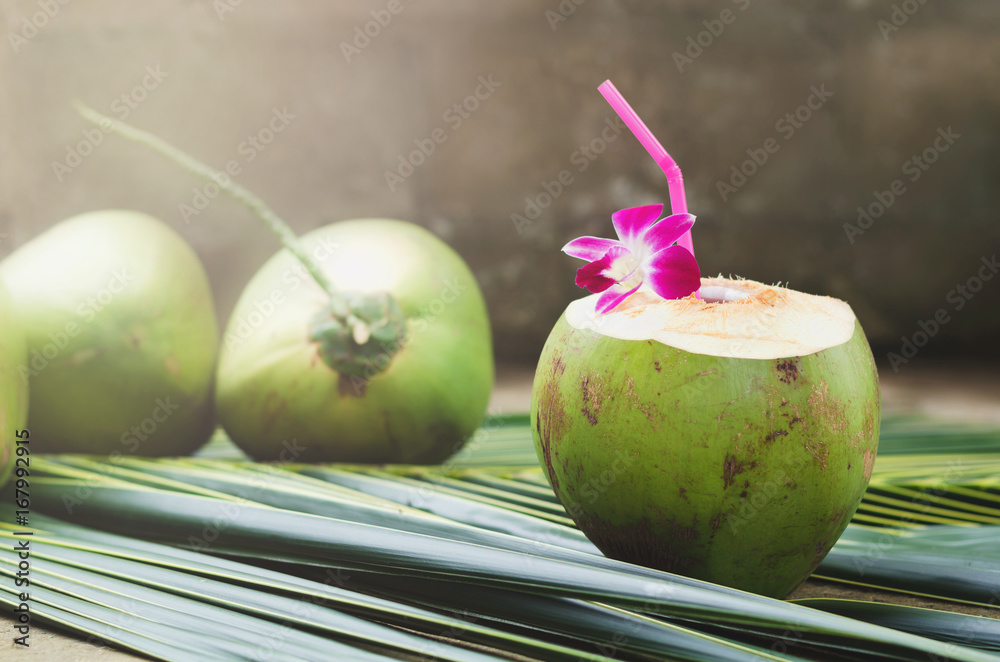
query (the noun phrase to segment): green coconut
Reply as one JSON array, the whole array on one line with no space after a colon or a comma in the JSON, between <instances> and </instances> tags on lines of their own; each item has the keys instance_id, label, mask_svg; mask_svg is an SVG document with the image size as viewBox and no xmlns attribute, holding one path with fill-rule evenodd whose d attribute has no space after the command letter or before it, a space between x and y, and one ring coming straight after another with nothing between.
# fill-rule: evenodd
<instances>
[{"instance_id":1,"label":"green coconut","mask_svg":"<svg viewBox=\"0 0 1000 662\"><path fill-rule=\"evenodd\" d=\"M544 345L533 387L531 413L535 446L555 493L580 528L606 556L774 597L784 597L810 575L846 528L867 487L877 451L880 415L878 378L868 342L848 304L745 280L702 279L701 299L664 300L641 290L604 316L594 314L596 295L571 303Z\"/></svg>"},{"instance_id":2,"label":"green coconut","mask_svg":"<svg viewBox=\"0 0 1000 662\"><path fill-rule=\"evenodd\" d=\"M484 299L469 268L454 251L422 227L398 220L360 219L324 226L302 237L301 246L333 286L324 290L291 252L284 249L267 262L245 288L225 331L216 389L219 420L235 443L257 460L395 463L437 463L457 451L483 420L493 382L491 335ZM344 311L331 318L331 299L365 319L343 326Z\"/></svg>"},{"instance_id":3,"label":"green coconut","mask_svg":"<svg viewBox=\"0 0 1000 662\"><path fill-rule=\"evenodd\" d=\"M155 456L187 454L205 441L213 428L212 382L218 350L218 331L208 279L198 257L179 235L157 219L135 211L107 210L80 215L60 223L15 251L0 266L0 277L13 299L15 316L27 333L28 357L17 366L17 377L30 383L31 408L29 422L34 451L45 452L116 453Z\"/></svg>"},{"instance_id":4,"label":"green coconut","mask_svg":"<svg viewBox=\"0 0 1000 662\"><path fill-rule=\"evenodd\" d=\"M24 438L24 430L27 424L28 402L28 382L19 376L17 368L25 363L27 354L24 335L19 325L13 316L13 307L5 287L0 282L0 485L4 484L9 477L15 461L16 440Z\"/></svg>"}]
</instances>

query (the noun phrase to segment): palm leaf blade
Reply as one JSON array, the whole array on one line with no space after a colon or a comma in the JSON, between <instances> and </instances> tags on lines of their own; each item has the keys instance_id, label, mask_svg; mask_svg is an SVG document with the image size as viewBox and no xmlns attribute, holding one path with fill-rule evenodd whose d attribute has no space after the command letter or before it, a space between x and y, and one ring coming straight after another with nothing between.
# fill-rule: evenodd
<instances>
[{"instance_id":1,"label":"palm leaf blade","mask_svg":"<svg viewBox=\"0 0 1000 662\"><path fill-rule=\"evenodd\" d=\"M240 460L118 458L114 463L81 456L38 457L40 477L32 477L32 508L144 539L111 534L34 515L39 555L50 568L41 578L50 621L75 629L104 628L116 643L165 659L187 659L170 639L192 623L177 615L194 604L201 614L218 614L219 631L206 659L233 659L289 624L294 631L285 653L314 660L321 642L341 641L345 655L402 655L408 646L446 660L486 659L505 650L540 659L640 658L718 660L919 660L929 655L958 660L996 659L996 624L894 606L862 607L843 601L780 602L603 558L575 527L550 490L537 463L526 417L511 417L479 432L464 451L441 467L268 466L249 463L215 439L212 456ZM825 578L985 605L994 604L1000 566L1000 458L997 431L889 418L882 424L887 451L878 458L869 491L852 524L817 573ZM123 611L123 600L137 600L162 614L160 628L114 627L113 616ZM288 619L281 612L303 602L324 608ZM788 650L774 648L792 625L799 636ZM444 638L487 647L480 652L440 641ZM613 637L627 626L626 642ZM349 572L351 591L340 585ZM319 572L324 583L306 579ZM948 447L963 454L945 456Z\"/></svg>"},{"instance_id":2,"label":"palm leaf blade","mask_svg":"<svg viewBox=\"0 0 1000 662\"><path fill-rule=\"evenodd\" d=\"M190 544L198 538L191 533L206 531L209 523L224 530L226 546L233 550L280 554L284 558L302 563L336 565L423 577L456 577L473 582L563 596L571 596L637 608L763 628L782 628L792 618L810 632L849 638L871 650L891 651L908 660L906 651L934 649L936 642L808 610L789 609L790 605L778 601L729 595L692 583L671 582L668 598L649 598L649 579L627 572L556 561L552 559L402 531L248 504L235 504L179 492L153 492L145 488L130 491L117 485L94 486L88 500L76 506L75 517L101 525L179 544ZM35 493L39 509L58 512L65 496L73 491L66 481L35 480ZM958 659L984 659L975 651L967 650Z\"/></svg>"}]
</instances>

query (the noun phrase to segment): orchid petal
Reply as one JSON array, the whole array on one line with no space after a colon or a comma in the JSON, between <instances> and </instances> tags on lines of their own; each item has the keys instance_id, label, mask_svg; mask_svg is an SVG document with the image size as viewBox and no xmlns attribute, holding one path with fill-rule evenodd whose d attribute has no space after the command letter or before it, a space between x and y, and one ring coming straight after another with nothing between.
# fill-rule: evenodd
<instances>
[{"instance_id":1,"label":"orchid petal","mask_svg":"<svg viewBox=\"0 0 1000 662\"><path fill-rule=\"evenodd\" d=\"M563 247L562 251L573 257L591 261L596 261L600 259L613 247L619 245L619 242L610 239L586 236L572 240Z\"/></svg>"},{"instance_id":2,"label":"orchid petal","mask_svg":"<svg viewBox=\"0 0 1000 662\"><path fill-rule=\"evenodd\" d=\"M616 231L621 242L631 247L635 246L644 232L659 218L663 208L663 204L657 204L624 209L614 213L611 218Z\"/></svg>"},{"instance_id":3,"label":"orchid petal","mask_svg":"<svg viewBox=\"0 0 1000 662\"><path fill-rule=\"evenodd\" d=\"M597 261L586 265L578 270L575 281L577 286L584 288L593 293L603 292L616 283L615 280L602 275L604 269Z\"/></svg>"},{"instance_id":4,"label":"orchid petal","mask_svg":"<svg viewBox=\"0 0 1000 662\"><path fill-rule=\"evenodd\" d=\"M695 216L686 213L672 215L664 218L647 229L642 238L643 243L647 246L649 253L654 254L669 247L694 225Z\"/></svg>"},{"instance_id":5,"label":"orchid petal","mask_svg":"<svg viewBox=\"0 0 1000 662\"><path fill-rule=\"evenodd\" d=\"M603 292L618 281L608 273L615 260L630 252L615 241L614 244L601 258L582 267L577 271L576 284L587 289L593 293Z\"/></svg>"},{"instance_id":6,"label":"orchid petal","mask_svg":"<svg viewBox=\"0 0 1000 662\"><path fill-rule=\"evenodd\" d=\"M686 249L679 246L671 246L650 256L642 266L642 273L652 290L665 299L678 299L689 295L700 287L700 270L697 262L693 255Z\"/></svg>"},{"instance_id":7,"label":"orchid petal","mask_svg":"<svg viewBox=\"0 0 1000 662\"><path fill-rule=\"evenodd\" d=\"M611 310L628 297L639 289L641 282L629 290L620 285L607 289L599 298L595 306L595 311L599 314L603 314Z\"/></svg>"}]
</instances>

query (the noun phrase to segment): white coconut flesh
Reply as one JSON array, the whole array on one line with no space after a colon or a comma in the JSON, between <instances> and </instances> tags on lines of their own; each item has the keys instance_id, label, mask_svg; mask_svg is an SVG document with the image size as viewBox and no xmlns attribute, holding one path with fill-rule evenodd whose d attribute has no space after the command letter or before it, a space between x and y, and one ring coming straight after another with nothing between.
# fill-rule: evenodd
<instances>
[{"instance_id":1,"label":"white coconut flesh","mask_svg":"<svg viewBox=\"0 0 1000 662\"><path fill-rule=\"evenodd\" d=\"M565 313L567 322L577 330L589 330L604 336L624 340L652 340L692 353L731 358L756 359L773 359L809 355L848 342L854 334L856 318L849 305L835 298L812 295L748 280L717 278L702 278L699 297L665 300L649 290L641 289L603 316L594 312L599 293L570 303Z\"/></svg>"}]
</instances>

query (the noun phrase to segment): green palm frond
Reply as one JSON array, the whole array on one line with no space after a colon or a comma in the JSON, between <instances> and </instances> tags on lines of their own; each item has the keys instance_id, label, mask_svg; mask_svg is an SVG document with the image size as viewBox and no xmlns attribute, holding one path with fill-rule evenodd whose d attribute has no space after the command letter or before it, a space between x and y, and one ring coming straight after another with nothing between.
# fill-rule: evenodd
<instances>
[{"instance_id":1,"label":"green palm frond","mask_svg":"<svg viewBox=\"0 0 1000 662\"><path fill-rule=\"evenodd\" d=\"M58 456L32 458L32 500L32 520L32 609L36 618L162 659L254 659L263 650L281 649L281 659L373 659L421 657L444 660L525 659L846 660L999 659L1000 621L933 610L839 600L779 601L607 559L579 532L553 495L536 460L526 416L491 421L459 455L438 467L255 464L218 437L196 458L159 459ZM1000 437L998 431L889 418L883 423L884 448L858 516L815 574L820 578L989 606L1000 601ZM0 573L13 577L17 563L3 558ZM18 604L7 581L0 602ZM0 524L0 534L17 540L16 527Z\"/></svg>"},{"instance_id":2,"label":"green palm frond","mask_svg":"<svg viewBox=\"0 0 1000 662\"><path fill-rule=\"evenodd\" d=\"M978 618L937 610L856 600L806 599L796 601L803 605L871 623L926 636L961 645L972 645L989 651L1000 651L1000 620Z\"/></svg>"}]
</instances>

